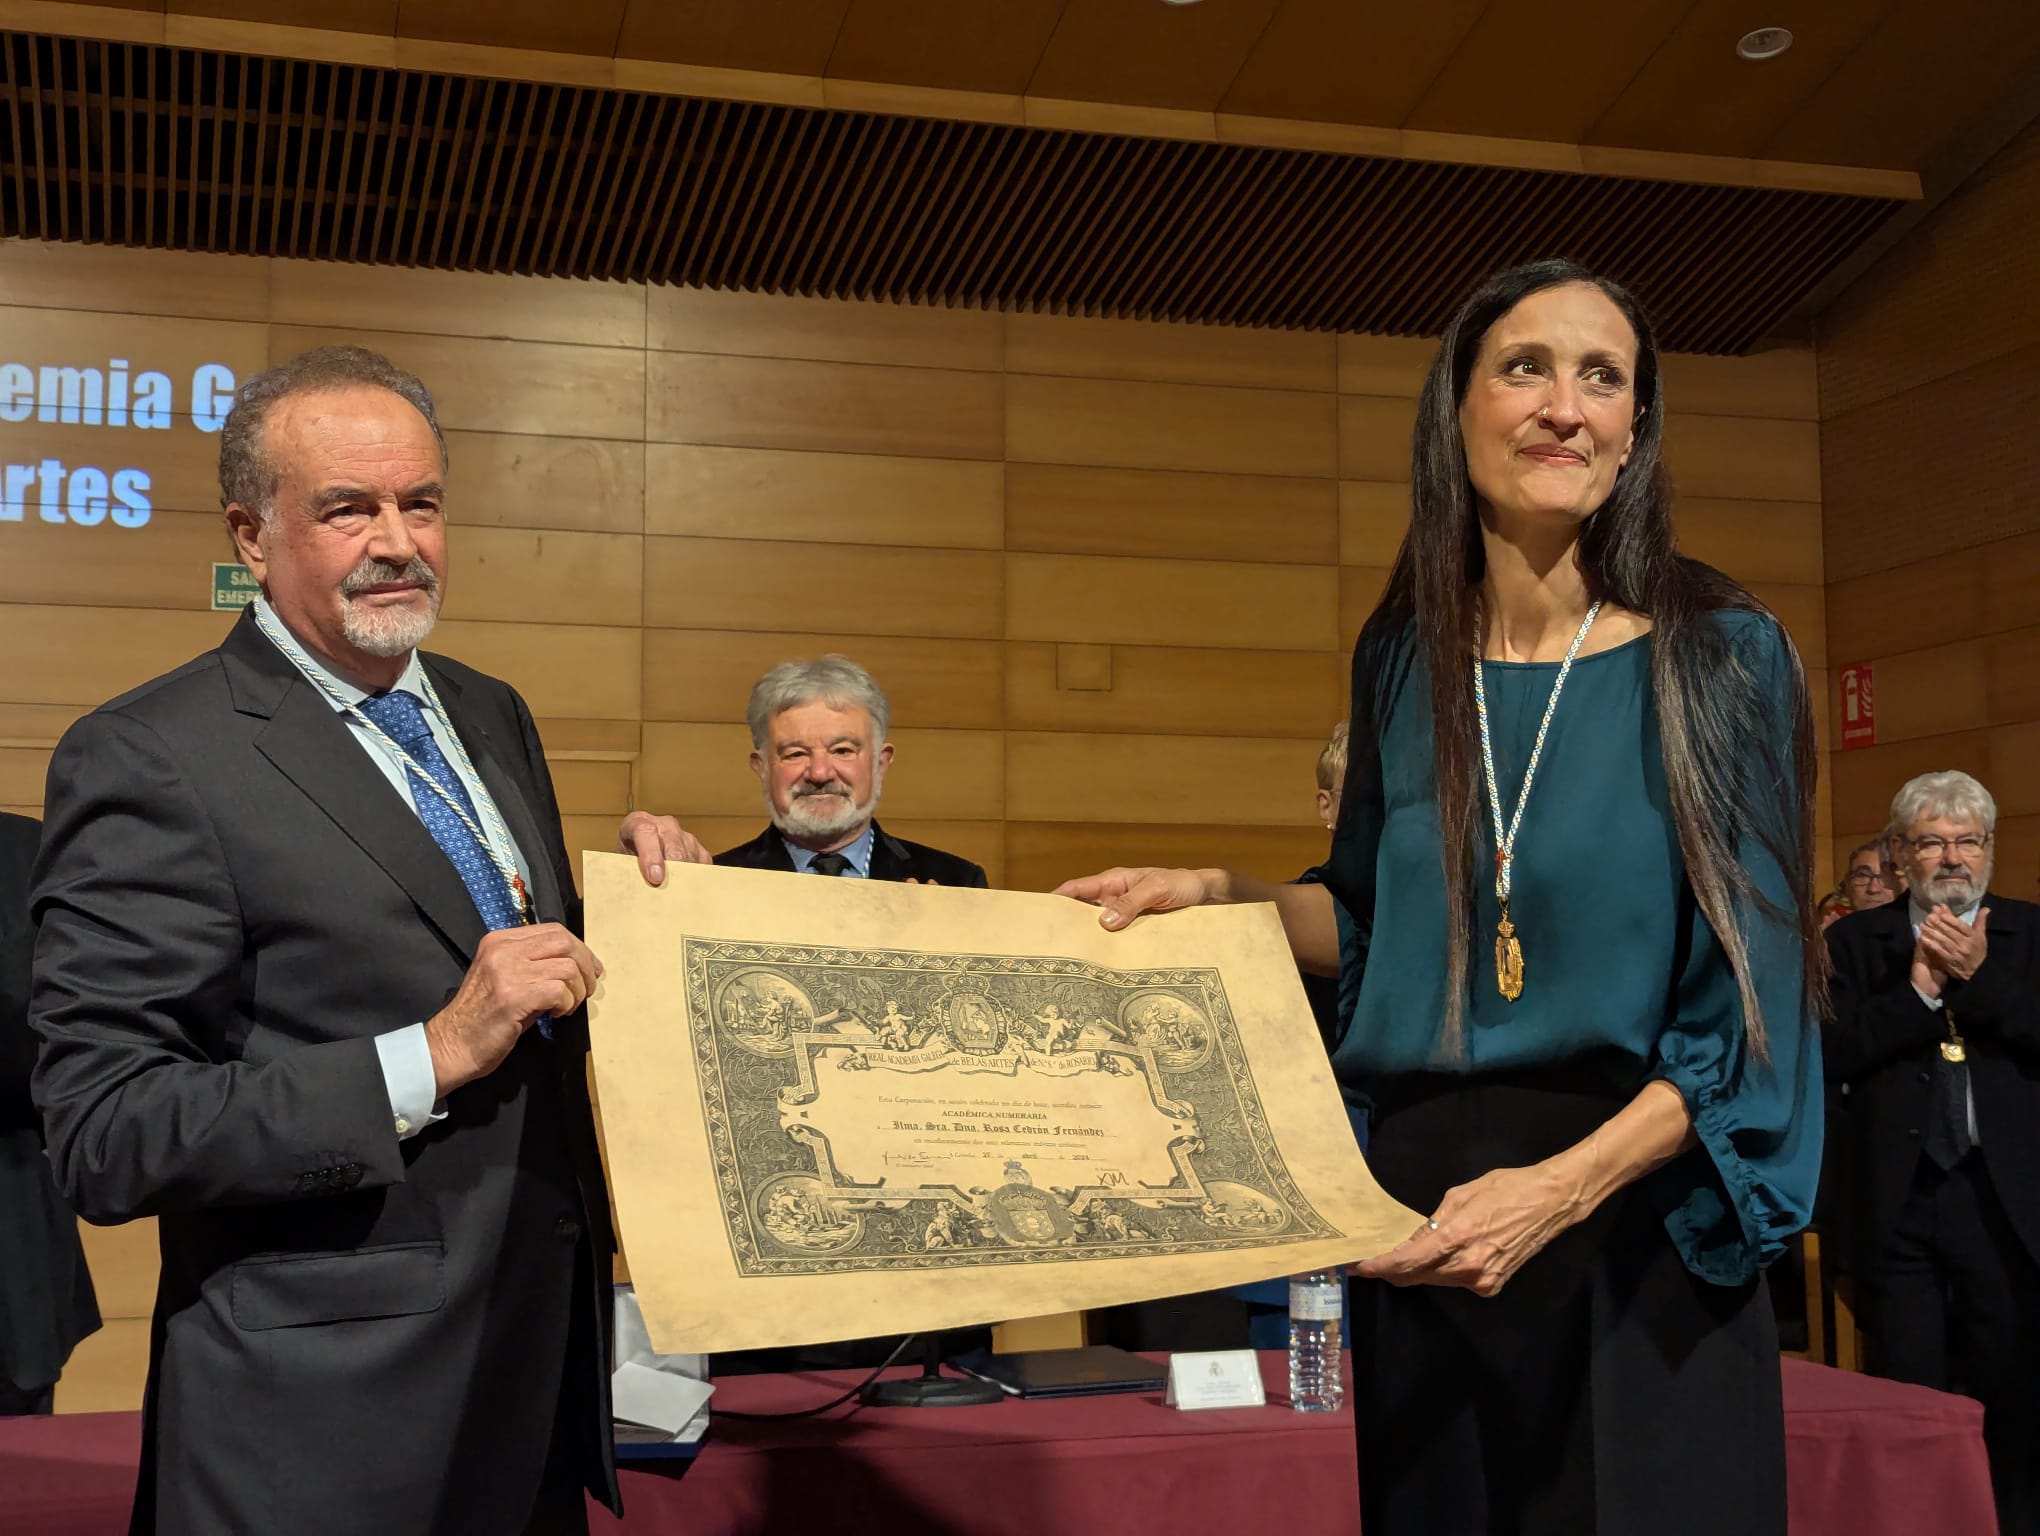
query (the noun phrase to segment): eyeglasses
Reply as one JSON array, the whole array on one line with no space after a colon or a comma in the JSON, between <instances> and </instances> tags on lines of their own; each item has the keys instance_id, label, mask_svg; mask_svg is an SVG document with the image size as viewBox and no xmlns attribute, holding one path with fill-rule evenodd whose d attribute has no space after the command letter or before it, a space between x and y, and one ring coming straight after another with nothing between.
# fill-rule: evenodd
<instances>
[{"instance_id":1,"label":"eyeglasses","mask_svg":"<svg viewBox=\"0 0 2040 1536\"><path fill-rule=\"evenodd\" d=\"M1846 877L1847 881L1852 884L1865 885L1884 882L1885 876L1881 870L1857 865L1849 870Z\"/></svg>"},{"instance_id":2,"label":"eyeglasses","mask_svg":"<svg viewBox=\"0 0 2040 1536\"><path fill-rule=\"evenodd\" d=\"M1965 859L1979 856L1992 840L1990 835L1965 834L1952 839L1929 835L1907 840L1910 847L1919 854L1929 858L1938 857L1951 849Z\"/></svg>"}]
</instances>

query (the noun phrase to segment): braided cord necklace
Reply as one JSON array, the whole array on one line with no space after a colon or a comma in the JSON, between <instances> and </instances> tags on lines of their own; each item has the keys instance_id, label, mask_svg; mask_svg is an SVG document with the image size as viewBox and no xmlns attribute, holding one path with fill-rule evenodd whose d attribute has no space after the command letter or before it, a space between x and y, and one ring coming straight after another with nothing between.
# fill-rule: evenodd
<instances>
[{"instance_id":1,"label":"braided cord necklace","mask_svg":"<svg viewBox=\"0 0 2040 1536\"><path fill-rule=\"evenodd\" d=\"M1560 666L1536 734L1512 816L1505 830L1494 762L1490 724L1485 695L1483 658L1477 654L1472 667L1487 797L1492 815L1495 841L1496 891L1501 913L1495 945L1497 987L1504 999L1512 1003L1522 995L1524 970L1523 950L1510 916L1513 861L1518 832L1550 725L1572 664L1602 605L1598 600L1591 605ZM1476 604L1476 629L1485 636L1484 615Z\"/></svg>"}]
</instances>

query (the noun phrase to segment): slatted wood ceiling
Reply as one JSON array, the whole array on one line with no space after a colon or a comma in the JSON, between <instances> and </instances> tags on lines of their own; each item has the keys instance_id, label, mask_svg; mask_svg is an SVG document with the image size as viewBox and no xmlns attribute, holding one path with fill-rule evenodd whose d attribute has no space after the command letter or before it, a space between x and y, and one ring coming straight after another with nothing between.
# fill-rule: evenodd
<instances>
[{"instance_id":1,"label":"slatted wood ceiling","mask_svg":"<svg viewBox=\"0 0 2040 1536\"><path fill-rule=\"evenodd\" d=\"M1626 179L721 101L18 33L0 34L0 234L30 238L1153 319L1406 335L1436 334L1462 292L1484 272L1531 255L1568 254L1629 284L1656 312L1665 346L1691 352L1744 350L1901 205L1885 198Z\"/></svg>"}]
</instances>

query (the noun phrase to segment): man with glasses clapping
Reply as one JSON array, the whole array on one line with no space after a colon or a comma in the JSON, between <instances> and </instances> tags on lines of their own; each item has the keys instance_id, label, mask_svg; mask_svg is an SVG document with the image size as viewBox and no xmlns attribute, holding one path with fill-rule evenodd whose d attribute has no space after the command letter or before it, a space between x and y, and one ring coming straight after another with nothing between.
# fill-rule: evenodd
<instances>
[{"instance_id":1,"label":"man with glasses clapping","mask_svg":"<svg viewBox=\"0 0 2040 1536\"><path fill-rule=\"evenodd\" d=\"M1891 809L1908 887L1907 898L1841 919L1827 933L1835 973L1824 1053L1829 1080L1849 1084L1856 1172L1852 1263L1879 1373L1973 1396L1986 1406L1985 1429L2003 1536L2040 1536L2040 1388L2040 1076L2040 906L1989 892L1997 805L1985 788L1966 773L1923 774L1900 789Z\"/></svg>"}]
</instances>

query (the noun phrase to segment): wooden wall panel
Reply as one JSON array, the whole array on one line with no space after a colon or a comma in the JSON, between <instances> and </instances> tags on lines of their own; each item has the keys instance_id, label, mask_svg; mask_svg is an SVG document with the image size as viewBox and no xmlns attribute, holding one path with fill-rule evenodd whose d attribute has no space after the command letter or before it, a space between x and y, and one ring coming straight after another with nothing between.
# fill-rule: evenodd
<instances>
[{"instance_id":1,"label":"wooden wall panel","mask_svg":"<svg viewBox=\"0 0 2040 1536\"><path fill-rule=\"evenodd\" d=\"M997 462L653 443L646 447L647 532L675 535L979 549L999 549L1002 537L1004 473Z\"/></svg>"},{"instance_id":2,"label":"wooden wall panel","mask_svg":"<svg viewBox=\"0 0 2040 1536\"><path fill-rule=\"evenodd\" d=\"M1336 575L1330 567L1228 564L1217 562L1013 554L1006 557L1006 634L1013 639L1125 644L1228 646L1285 650L1330 649L1336 640Z\"/></svg>"},{"instance_id":3,"label":"wooden wall panel","mask_svg":"<svg viewBox=\"0 0 2040 1536\"><path fill-rule=\"evenodd\" d=\"M1662 355L1663 390L1667 406L1674 416L1693 414L1817 422L1821 413L1820 371L1813 347L1787 344L1737 357L1671 353Z\"/></svg>"},{"instance_id":4,"label":"wooden wall panel","mask_svg":"<svg viewBox=\"0 0 2040 1536\"><path fill-rule=\"evenodd\" d=\"M1680 496L1813 503L1821 502L1821 433L1817 423L1754 417L1673 414L1666 423L1665 456Z\"/></svg>"},{"instance_id":5,"label":"wooden wall panel","mask_svg":"<svg viewBox=\"0 0 2040 1536\"><path fill-rule=\"evenodd\" d=\"M1877 746L1834 755L1836 838L1879 826L1892 795L1911 774L1956 767L1976 775L2001 802L1994 889L2030 899L2040 862L2040 507L2032 495L2031 425L2040 406L2040 306L2032 301L2040 268L2040 128L2030 128L1891 250L1818 321L1825 566L1831 651L1837 661L1874 663ZM1829 709L1839 715L1839 688L1831 679Z\"/></svg>"},{"instance_id":6,"label":"wooden wall panel","mask_svg":"<svg viewBox=\"0 0 2040 1536\"><path fill-rule=\"evenodd\" d=\"M1006 724L1013 729L1211 734L1263 737L1301 737L1328 731L1345 710L1345 666L1335 653L1204 649L1120 645L1105 648L1106 687L1072 688L1058 684L1058 645L1015 643L1006 658Z\"/></svg>"},{"instance_id":7,"label":"wooden wall panel","mask_svg":"<svg viewBox=\"0 0 2040 1536\"><path fill-rule=\"evenodd\" d=\"M1370 336L1343 334L1338 339L1337 385L1342 394L1417 398L1439 347L1436 339Z\"/></svg>"},{"instance_id":8,"label":"wooden wall panel","mask_svg":"<svg viewBox=\"0 0 2040 1536\"><path fill-rule=\"evenodd\" d=\"M1014 460L1063 464L1331 477L1338 471L1331 429L1336 411L1332 394L1012 375L1006 382L1008 456Z\"/></svg>"},{"instance_id":9,"label":"wooden wall panel","mask_svg":"<svg viewBox=\"0 0 2040 1536\"><path fill-rule=\"evenodd\" d=\"M1407 531L1411 515L1410 486L1403 482L1346 481L1339 484L1339 558L1342 564L1383 567L1392 567Z\"/></svg>"},{"instance_id":10,"label":"wooden wall panel","mask_svg":"<svg viewBox=\"0 0 2040 1536\"><path fill-rule=\"evenodd\" d=\"M1323 564L1338 558L1338 491L1330 480L1015 463L1006 467L1005 547L1012 550L1130 556L1161 554L1194 559Z\"/></svg>"},{"instance_id":11,"label":"wooden wall panel","mask_svg":"<svg viewBox=\"0 0 2040 1536\"><path fill-rule=\"evenodd\" d=\"M782 661L810 659L833 652L848 656L871 672L888 695L894 727L957 727L998 730L1004 723L1005 652L1001 642L803 633L649 629L644 634L646 719L694 722L743 722L751 689L766 670Z\"/></svg>"},{"instance_id":12,"label":"wooden wall panel","mask_svg":"<svg viewBox=\"0 0 2040 1536\"><path fill-rule=\"evenodd\" d=\"M642 348L646 343L646 291L640 285L337 263L278 261L271 266L269 320L282 325L331 329L370 325L381 331L564 343L617 348Z\"/></svg>"},{"instance_id":13,"label":"wooden wall panel","mask_svg":"<svg viewBox=\"0 0 2040 1536\"><path fill-rule=\"evenodd\" d=\"M1211 823L1290 825L1311 818L1315 760L1324 745L1321 736L1305 740L1029 732L1009 730L1006 737L1006 815L1012 821Z\"/></svg>"},{"instance_id":14,"label":"wooden wall panel","mask_svg":"<svg viewBox=\"0 0 2040 1536\"><path fill-rule=\"evenodd\" d=\"M477 619L527 623L640 624L645 540L637 535L479 527L469 527L448 539L449 568L442 611L446 619Z\"/></svg>"},{"instance_id":15,"label":"wooden wall panel","mask_svg":"<svg viewBox=\"0 0 2040 1536\"><path fill-rule=\"evenodd\" d=\"M436 626L428 646L490 674L513 681L536 717L636 720L641 712L639 632L634 628L611 628L582 624L550 624L447 620Z\"/></svg>"},{"instance_id":16,"label":"wooden wall panel","mask_svg":"<svg viewBox=\"0 0 2040 1536\"><path fill-rule=\"evenodd\" d=\"M577 879L584 849L609 850L627 806L676 814L714 849L750 839L767 823L742 716L751 683L775 661L839 650L868 665L892 695L897 756L882 802L888 828L983 863L995 882L1036 889L1115 862L1217 863L1285 879L1322 860L1328 840L1314 813L1314 760L1345 703L1351 636L1373 604L1407 523L1410 422L1435 343L892 306L88 248L0 245L0 361L169 370L176 408L167 431L0 420L0 463L147 467L153 513L140 529L44 523L34 494L17 522L0 512L0 805L39 806L50 749L78 713L213 645L232 620L208 610L213 562L231 557L217 512L216 439L191 415L190 370L214 361L244 374L329 339L384 349L434 389L450 442L451 573L446 617L430 645L510 681L528 701L550 762ZM1776 600L1820 667L1820 490L1803 351L1742 360L1670 359L1667 377L1701 463L1686 511L1689 545ZM2001 775L2031 755L2023 701L2040 693L2040 616L2024 618L2023 573L2040 584L2040 538L2030 558L1975 561L1976 592L1995 625L1955 690L1909 729L1973 720L1981 756ZM95 1237L91 1254L113 1322L81 1352L59 1400L68 1408L134 1406L155 1260L141 1226ZM2036 787L2019 777L2006 804L2028 806Z\"/></svg>"},{"instance_id":17,"label":"wooden wall panel","mask_svg":"<svg viewBox=\"0 0 2040 1536\"><path fill-rule=\"evenodd\" d=\"M537 342L279 325L270 327L269 362L280 362L319 344L347 344L375 349L425 381L433 394L438 417L444 428L638 441L644 434L646 354L634 348L579 346Z\"/></svg>"},{"instance_id":18,"label":"wooden wall panel","mask_svg":"<svg viewBox=\"0 0 2040 1536\"><path fill-rule=\"evenodd\" d=\"M1002 382L997 374L774 359L652 352L649 356L646 435L652 441L950 458L997 459L1002 452Z\"/></svg>"},{"instance_id":19,"label":"wooden wall panel","mask_svg":"<svg viewBox=\"0 0 2040 1536\"><path fill-rule=\"evenodd\" d=\"M646 448L635 442L492 432L448 431L449 517L457 528L472 526L547 528L585 532L638 533L645 530Z\"/></svg>"},{"instance_id":20,"label":"wooden wall panel","mask_svg":"<svg viewBox=\"0 0 2040 1536\"><path fill-rule=\"evenodd\" d=\"M992 311L866 304L768 294L702 290L662 285L650 290L647 345L654 350L853 363L894 364L924 369L998 372L1002 365L1002 316Z\"/></svg>"},{"instance_id":21,"label":"wooden wall panel","mask_svg":"<svg viewBox=\"0 0 2040 1536\"><path fill-rule=\"evenodd\" d=\"M1338 413L1338 473L1343 479L1388 482L1407 481L1411 473L1411 439L1415 418L1414 400L1363 395L1341 395Z\"/></svg>"},{"instance_id":22,"label":"wooden wall panel","mask_svg":"<svg viewBox=\"0 0 2040 1536\"><path fill-rule=\"evenodd\" d=\"M991 553L713 539L653 538L646 540L645 623L662 626L721 629L804 630L913 636L994 637L1001 631L1000 559Z\"/></svg>"},{"instance_id":23,"label":"wooden wall panel","mask_svg":"<svg viewBox=\"0 0 2040 1536\"><path fill-rule=\"evenodd\" d=\"M139 315L259 322L268 320L271 262L266 258L16 240L0 241L0 304Z\"/></svg>"},{"instance_id":24,"label":"wooden wall panel","mask_svg":"<svg viewBox=\"0 0 2040 1536\"><path fill-rule=\"evenodd\" d=\"M1014 374L1169 382L1286 390L1329 391L1338 386L1337 343L1332 335L1228 327L1015 313L1005 316L1005 367Z\"/></svg>"},{"instance_id":25,"label":"wooden wall panel","mask_svg":"<svg viewBox=\"0 0 2040 1536\"><path fill-rule=\"evenodd\" d=\"M1678 542L1681 552L1732 573L1745 583L1760 582L1820 586L1824 580L1821 507L1813 504L1681 497L1674 503Z\"/></svg>"}]
</instances>

